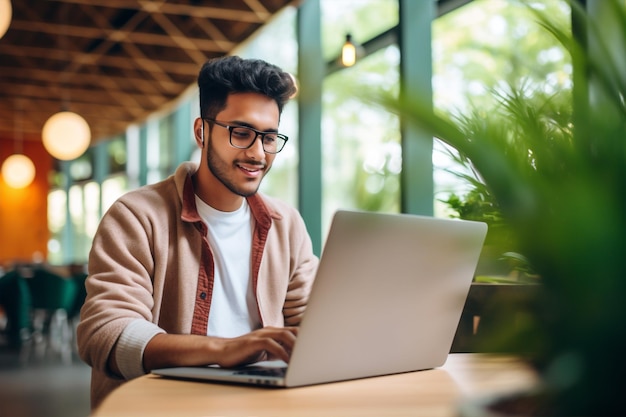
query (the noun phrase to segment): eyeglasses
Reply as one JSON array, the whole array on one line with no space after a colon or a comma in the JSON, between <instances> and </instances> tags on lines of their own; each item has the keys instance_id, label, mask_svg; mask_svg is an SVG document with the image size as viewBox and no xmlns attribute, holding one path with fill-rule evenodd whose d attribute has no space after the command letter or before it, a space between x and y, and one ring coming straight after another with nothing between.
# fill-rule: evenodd
<instances>
[{"instance_id":1,"label":"eyeglasses","mask_svg":"<svg viewBox=\"0 0 626 417\"><path fill-rule=\"evenodd\" d=\"M261 141L264 152L270 154L274 154L278 153L282 150L288 139L288 136L275 132L262 132L249 127L239 126L233 126L222 123L214 119L202 118L204 120L229 130L229 139L231 146L240 149L249 149L260 135Z\"/></svg>"}]
</instances>

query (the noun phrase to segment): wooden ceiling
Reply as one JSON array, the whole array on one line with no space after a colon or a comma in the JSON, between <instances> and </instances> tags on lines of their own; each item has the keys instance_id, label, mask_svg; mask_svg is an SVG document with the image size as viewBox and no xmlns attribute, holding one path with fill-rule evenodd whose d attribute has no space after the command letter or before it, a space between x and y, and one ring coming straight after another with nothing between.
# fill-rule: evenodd
<instances>
[{"instance_id":1,"label":"wooden ceiling","mask_svg":"<svg viewBox=\"0 0 626 417\"><path fill-rule=\"evenodd\" d=\"M196 81L199 68L209 58L226 55L258 29L274 14L294 0L12 0L13 18L8 31L0 41L0 135L10 137L18 132L26 138L37 137L49 116L63 109L74 111L83 116L90 125L93 141L121 133L132 123L143 121L147 116L175 99Z\"/></svg>"}]
</instances>

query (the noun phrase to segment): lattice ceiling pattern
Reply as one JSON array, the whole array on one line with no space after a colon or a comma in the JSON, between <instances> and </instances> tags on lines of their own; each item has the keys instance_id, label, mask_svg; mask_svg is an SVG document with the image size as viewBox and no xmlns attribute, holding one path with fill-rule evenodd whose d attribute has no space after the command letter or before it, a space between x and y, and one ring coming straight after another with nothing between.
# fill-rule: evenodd
<instances>
[{"instance_id":1,"label":"lattice ceiling pattern","mask_svg":"<svg viewBox=\"0 0 626 417\"><path fill-rule=\"evenodd\" d=\"M12 0L13 18L8 31L0 41L0 135L10 136L18 132L26 136L39 135L46 120L61 109L75 111L84 117L90 125L94 141L123 132L129 124L142 121L150 114L180 96L190 85L195 84L199 68L209 58L225 55L263 25L274 14L294 0Z\"/></svg>"}]
</instances>

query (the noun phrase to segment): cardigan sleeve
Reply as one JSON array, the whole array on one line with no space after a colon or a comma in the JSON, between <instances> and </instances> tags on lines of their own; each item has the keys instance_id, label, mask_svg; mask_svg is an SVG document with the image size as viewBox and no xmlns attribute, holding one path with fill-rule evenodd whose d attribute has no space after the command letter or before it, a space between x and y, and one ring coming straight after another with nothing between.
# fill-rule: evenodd
<instances>
[{"instance_id":1,"label":"cardigan sleeve","mask_svg":"<svg viewBox=\"0 0 626 417\"><path fill-rule=\"evenodd\" d=\"M115 356L118 367L124 378L128 380L138 377L146 373L143 367L143 353L148 342L156 335L162 333L166 332L154 324L142 319L135 319L126 326L119 338L115 348Z\"/></svg>"},{"instance_id":2,"label":"cardigan sleeve","mask_svg":"<svg viewBox=\"0 0 626 417\"><path fill-rule=\"evenodd\" d=\"M151 226L120 200L114 204L101 221L92 246L89 261L89 275L86 281L87 296L81 312L81 321L77 329L77 336L80 357L88 364L103 373L110 374L107 365L110 354L124 330L130 323L136 320L152 322L153 294L152 276L154 267L152 252L152 235ZM135 341L136 345L145 347L150 338L154 336L154 332L146 332L143 337L148 340Z\"/></svg>"}]
</instances>

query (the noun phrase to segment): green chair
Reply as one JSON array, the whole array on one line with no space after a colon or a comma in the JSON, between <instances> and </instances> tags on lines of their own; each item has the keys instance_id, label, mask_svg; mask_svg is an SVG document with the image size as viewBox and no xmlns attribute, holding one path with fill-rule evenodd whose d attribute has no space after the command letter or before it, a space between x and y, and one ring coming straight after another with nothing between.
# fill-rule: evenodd
<instances>
[{"instance_id":1,"label":"green chair","mask_svg":"<svg viewBox=\"0 0 626 417\"><path fill-rule=\"evenodd\" d=\"M30 314L32 301L29 289L27 285L17 271L13 270L0 277L0 303L5 313L7 321L3 332L11 349L20 349L23 345L29 339L31 331L31 323Z\"/></svg>"},{"instance_id":2,"label":"green chair","mask_svg":"<svg viewBox=\"0 0 626 417\"><path fill-rule=\"evenodd\" d=\"M72 344L74 339L68 317L73 310L76 299L77 287L76 282L72 279L62 277L42 268L35 268L30 278L22 278L27 284L30 291L31 299L32 337L30 346L34 347L36 355L41 358L49 350L60 354L64 362L71 362L73 349Z\"/></svg>"}]
</instances>

